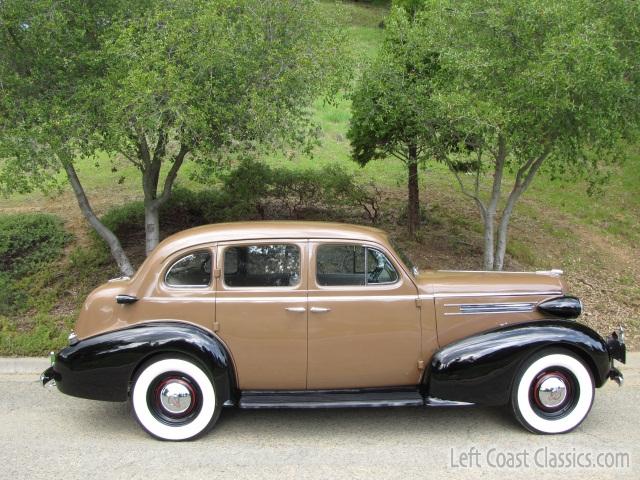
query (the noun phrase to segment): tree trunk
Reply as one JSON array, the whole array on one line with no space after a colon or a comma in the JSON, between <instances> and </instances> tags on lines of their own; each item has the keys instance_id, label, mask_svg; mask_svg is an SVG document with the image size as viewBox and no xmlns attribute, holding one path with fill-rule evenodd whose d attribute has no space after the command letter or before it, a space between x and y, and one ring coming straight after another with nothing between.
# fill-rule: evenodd
<instances>
[{"instance_id":1,"label":"tree trunk","mask_svg":"<svg viewBox=\"0 0 640 480\"><path fill-rule=\"evenodd\" d=\"M79 206L83 214L86 219L102 239L106 242L110 249L112 257L116 262L122 274L126 276L132 276L135 272L131 264L118 239L113 232L106 227L97 217L92 209L90 204L73 166L70 162L64 162L64 168L77 200Z\"/></svg>"},{"instance_id":2,"label":"tree trunk","mask_svg":"<svg viewBox=\"0 0 640 480\"><path fill-rule=\"evenodd\" d=\"M504 265L504 260L508 239L508 230L510 219L517 201L530 185L540 167L549 154L551 147L547 146L543 152L539 157L530 159L517 173L514 186L510 194L502 214L498 232L498 240L496 249L495 270L502 270Z\"/></svg>"},{"instance_id":3,"label":"tree trunk","mask_svg":"<svg viewBox=\"0 0 640 480\"><path fill-rule=\"evenodd\" d=\"M145 250L147 257L159 243L160 232L159 221L159 207L156 205L157 201L153 201L149 204L145 203Z\"/></svg>"},{"instance_id":4,"label":"tree trunk","mask_svg":"<svg viewBox=\"0 0 640 480\"><path fill-rule=\"evenodd\" d=\"M483 264L483 270L494 270L494 256L495 234L495 228L494 224L495 218L495 212L487 212L484 219L484 241Z\"/></svg>"},{"instance_id":5,"label":"tree trunk","mask_svg":"<svg viewBox=\"0 0 640 480\"><path fill-rule=\"evenodd\" d=\"M165 179L162 191L158 195L158 187L162 163L165 154L164 147L167 138L161 132L153 157L149 156L145 137L141 136L139 148L141 161L144 166L142 171L143 177L143 182L145 217L145 250L147 257L158 244L160 238L159 209L170 197L174 183L188 150L185 144L181 146Z\"/></svg>"},{"instance_id":6,"label":"tree trunk","mask_svg":"<svg viewBox=\"0 0 640 480\"><path fill-rule=\"evenodd\" d=\"M407 206L408 226L408 231L410 236L414 236L420 224L420 210L419 187L418 167L417 148L414 146L409 146L408 153L408 202Z\"/></svg>"},{"instance_id":7,"label":"tree trunk","mask_svg":"<svg viewBox=\"0 0 640 480\"><path fill-rule=\"evenodd\" d=\"M504 169L507 154L506 141L502 135L500 135L498 145L498 151L495 157L495 164L491 196L484 218L484 263L483 268L486 270L494 270L496 265L495 258L495 221L497 209L501 194L501 188Z\"/></svg>"}]
</instances>

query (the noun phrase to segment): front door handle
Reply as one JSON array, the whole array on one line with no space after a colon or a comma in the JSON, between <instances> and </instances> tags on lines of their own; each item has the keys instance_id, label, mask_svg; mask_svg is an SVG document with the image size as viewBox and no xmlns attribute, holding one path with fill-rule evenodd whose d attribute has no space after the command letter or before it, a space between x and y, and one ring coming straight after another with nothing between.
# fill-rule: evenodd
<instances>
[{"instance_id":1,"label":"front door handle","mask_svg":"<svg viewBox=\"0 0 640 480\"><path fill-rule=\"evenodd\" d=\"M315 306L310 308L310 312L315 313L325 313L330 311L331 310L330 308L322 307L315 307Z\"/></svg>"},{"instance_id":2,"label":"front door handle","mask_svg":"<svg viewBox=\"0 0 640 480\"><path fill-rule=\"evenodd\" d=\"M302 313L306 311L306 308L304 307L286 307L285 310L291 312L293 312Z\"/></svg>"}]
</instances>

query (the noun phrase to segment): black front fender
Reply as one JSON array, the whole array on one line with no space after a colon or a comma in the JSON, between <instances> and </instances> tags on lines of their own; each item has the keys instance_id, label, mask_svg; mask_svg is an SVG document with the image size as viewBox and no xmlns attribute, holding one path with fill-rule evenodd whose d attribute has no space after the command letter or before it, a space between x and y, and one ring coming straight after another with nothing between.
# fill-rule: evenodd
<instances>
[{"instance_id":1,"label":"black front fender","mask_svg":"<svg viewBox=\"0 0 640 480\"><path fill-rule=\"evenodd\" d=\"M591 369L596 386L600 387L607 379L611 364L608 348L601 336L585 325L565 320L547 320L512 325L483 333L449 344L434 354L424 381L424 392L429 397L451 401L465 402L486 405L502 405L508 403L514 377L524 360L539 349L552 346L569 349L581 357Z\"/></svg>"},{"instance_id":2,"label":"black front fender","mask_svg":"<svg viewBox=\"0 0 640 480\"><path fill-rule=\"evenodd\" d=\"M128 397L130 384L137 367L148 358L157 354L177 354L191 358L205 367L211 374L219 401L224 402L233 398L235 387L235 376L230 356L222 342L210 332L192 325L174 322L151 322L91 337L81 341L60 351L57 355L53 370L53 376L60 391L70 395L85 398L110 401L125 401Z\"/></svg>"}]
</instances>

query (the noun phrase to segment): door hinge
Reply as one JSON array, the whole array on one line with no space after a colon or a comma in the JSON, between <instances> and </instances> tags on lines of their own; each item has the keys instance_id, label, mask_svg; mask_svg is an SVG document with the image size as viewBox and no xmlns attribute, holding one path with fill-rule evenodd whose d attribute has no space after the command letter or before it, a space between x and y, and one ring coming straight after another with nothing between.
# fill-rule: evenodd
<instances>
[{"instance_id":1,"label":"door hinge","mask_svg":"<svg viewBox=\"0 0 640 480\"><path fill-rule=\"evenodd\" d=\"M415 299L415 303L417 308L421 308L422 306L422 299L420 299L419 297Z\"/></svg>"},{"instance_id":2,"label":"door hinge","mask_svg":"<svg viewBox=\"0 0 640 480\"><path fill-rule=\"evenodd\" d=\"M213 324L213 331L216 332L218 331L220 327L219 322L215 321Z\"/></svg>"},{"instance_id":3,"label":"door hinge","mask_svg":"<svg viewBox=\"0 0 640 480\"><path fill-rule=\"evenodd\" d=\"M215 269L213 269L213 274L214 278L220 278L221 274L221 269L217 268Z\"/></svg>"},{"instance_id":4,"label":"door hinge","mask_svg":"<svg viewBox=\"0 0 640 480\"><path fill-rule=\"evenodd\" d=\"M423 360L419 360L418 363L418 370L424 370L425 368L425 362Z\"/></svg>"}]
</instances>

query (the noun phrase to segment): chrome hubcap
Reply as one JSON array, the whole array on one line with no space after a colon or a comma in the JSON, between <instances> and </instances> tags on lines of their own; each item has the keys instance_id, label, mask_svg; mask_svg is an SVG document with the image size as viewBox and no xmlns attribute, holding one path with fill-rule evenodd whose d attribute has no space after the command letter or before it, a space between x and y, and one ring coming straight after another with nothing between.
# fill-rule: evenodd
<instances>
[{"instance_id":1,"label":"chrome hubcap","mask_svg":"<svg viewBox=\"0 0 640 480\"><path fill-rule=\"evenodd\" d=\"M539 384L537 397L542 405L547 408L554 408L562 405L567 397L567 386L564 380L557 376L550 376L545 379Z\"/></svg>"},{"instance_id":2,"label":"chrome hubcap","mask_svg":"<svg viewBox=\"0 0 640 480\"><path fill-rule=\"evenodd\" d=\"M160 401L163 408L164 409L172 414L180 414L186 412L192 404L192 395L191 391L183 382L177 381L171 381L163 386L160 393Z\"/></svg>"}]
</instances>

